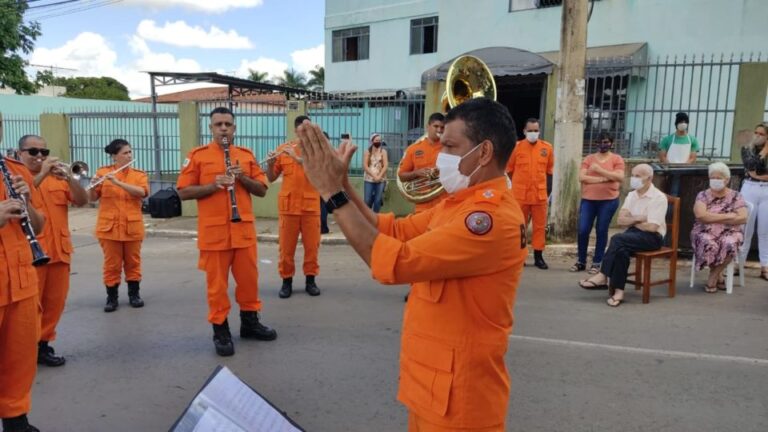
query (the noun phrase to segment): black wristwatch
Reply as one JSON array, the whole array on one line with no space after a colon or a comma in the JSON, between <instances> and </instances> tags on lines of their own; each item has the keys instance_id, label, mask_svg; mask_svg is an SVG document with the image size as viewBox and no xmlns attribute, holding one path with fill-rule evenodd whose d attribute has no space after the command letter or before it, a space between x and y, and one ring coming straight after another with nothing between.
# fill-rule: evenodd
<instances>
[{"instance_id":1,"label":"black wristwatch","mask_svg":"<svg viewBox=\"0 0 768 432\"><path fill-rule=\"evenodd\" d=\"M325 206L328 213L333 213L333 211L345 205L350 201L346 193L342 190L333 195L325 202Z\"/></svg>"}]
</instances>

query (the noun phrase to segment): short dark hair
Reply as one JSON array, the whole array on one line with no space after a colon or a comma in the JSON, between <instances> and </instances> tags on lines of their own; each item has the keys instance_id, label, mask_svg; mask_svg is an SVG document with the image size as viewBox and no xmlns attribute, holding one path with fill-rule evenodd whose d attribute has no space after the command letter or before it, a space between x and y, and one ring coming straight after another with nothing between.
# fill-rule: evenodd
<instances>
[{"instance_id":1,"label":"short dark hair","mask_svg":"<svg viewBox=\"0 0 768 432\"><path fill-rule=\"evenodd\" d=\"M311 120L308 116L304 115L299 115L294 121L294 128L298 128L305 120Z\"/></svg>"},{"instance_id":2,"label":"short dark hair","mask_svg":"<svg viewBox=\"0 0 768 432\"><path fill-rule=\"evenodd\" d=\"M429 116L427 125L431 125L431 124L436 121L445 122L446 118L443 114L439 112L435 112Z\"/></svg>"},{"instance_id":3,"label":"short dark hair","mask_svg":"<svg viewBox=\"0 0 768 432\"><path fill-rule=\"evenodd\" d=\"M234 120L235 115L234 114L229 108L223 107L218 107L213 109L210 113L209 117L212 118L214 114L225 114L231 115Z\"/></svg>"},{"instance_id":4,"label":"short dark hair","mask_svg":"<svg viewBox=\"0 0 768 432\"><path fill-rule=\"evenodd\" d=\"M599 139L600 141L607 140L611 142L613 145L614 141L614 140L613 136L607 133L602 133L604 134L601 134Z\"/></svg>"},{"instance_id":5,"label":"short dark hair","mask_svg":"<svg viewBox=\"0 0 768 432\"><path fill-rule=\"evenodd\" d=\"M32 134L28 134L21 137L18 142L18 149L23 149L25 144L28 139L36 138L37 139L44 140L41 136Z\"/></svg>"},{"instance_id":6,"label":"short dark hair","mask_svg":"<svg viewBox=\"0 0 768 432\"><path fill-rule=\"evenodd\" d=\"M515 123L509 111L504 105L487 98L474 98L460 104L449 111L446 116L446 124L456 120L464 121L466 128L465 134L475 146L485 140L492 141L497 164L500 168L505 166L515 146L516 140L516 132Z\"/></svg>"},{"instance_id":7,"label":"short dark hair","mask_svg":"<svg viewBox=\"0 0 768 432\"><path fill-rule=\"evenodd\" d=\"M123 147L130 145L128 141L122 138L118 138L110 142L110 144L105 147L105 152L111 155L117 155Z\"/></svg>"},{"instance_id":8,"label":"short dark hair","mask_svg":"<svg viewBox=\"0 0 768 432\"><path fill-rule=\"evenodd\" d=\"M684 112L678 112L675 116L675 126L676 126L680 123L689 123L689 116Z\"/></svg>"},{"instance_id":9,"label":"short dark hair","mask_svg":"<svg viewBox=\"0 0 768 432\"><path fill-rule=\"evenodd\" d=\"M534 117L531 117L527 119L525 124L524 127L527 126L528 123L535 123L540 124L540 120L539 119Z\"/></svg>"}]
</instances>

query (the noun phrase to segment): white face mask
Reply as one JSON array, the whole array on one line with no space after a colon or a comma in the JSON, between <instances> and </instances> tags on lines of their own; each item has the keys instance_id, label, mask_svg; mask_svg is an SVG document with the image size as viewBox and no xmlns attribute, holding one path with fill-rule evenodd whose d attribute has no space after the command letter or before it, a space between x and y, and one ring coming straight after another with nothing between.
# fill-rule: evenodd
<instances>
[{"instance_id":1,"label":"white face mask","mask_svg":"<svg viewBox=\"0 0 768 432\"><path fill-rule=\"evenodd\" d=\"M765 144L766 142L766 137L761 135L755 134L754 134L752 142L754 146L761 146Z\"/></svg>"},{"instance_id":2,"label":"white face mask","mask_svg":"<svg viewBox=\"0 0 768 432\"><path fill-rule=\"evenodd\" d=\"M470 178L479 170L480 165L468 176L461 173L459 169L460 162L470 154L481 146L477 145L463 156L452 155L442 152L438 154L436 166L439 171L439 181L447 192L451 194L467 188L469 186Z\"/></svg>"},{"instance_id":3,"label":"white face mask","mask_svg":"<svg viewBox=\"0 0 768 432\"><path fill-rule=\"evenodd\" d=\"M684 132L688 130L688 124L684 122L682 122L677 124L677 130L681 132Z\"/></svg>"},{"instance_id":4,"label":"white face mask","mask_svg":"<svg viewBox=\"0 0 768 432\"><path fill-rule=\"evenodd\" d=\"M639 189L643 187L643 181L640 177L632 176L630 179L630 188L634 190L635 190Z\"/></svg>"},{"instance_id":5,"label":"white face mask","mask_svg":"<svg viewBox=\"0 0 768 432\"><path fill-rule=\"evenodd\" d=\"M710 188L716 191L720 191L724 189L725 187L725 180L721 179L711 179L709 180Z\"/></svg>"},{"instance_id":6,"label":"white face mask","mask_svg":"<svg viewBox=\"0 0 768 432\"><path fill-rule=\"evenodd\" d=\"M535 143L538 141L539 137L539 132L526 132L525 135L527 140L531 143Z\"/></svg>"}]
</instances>

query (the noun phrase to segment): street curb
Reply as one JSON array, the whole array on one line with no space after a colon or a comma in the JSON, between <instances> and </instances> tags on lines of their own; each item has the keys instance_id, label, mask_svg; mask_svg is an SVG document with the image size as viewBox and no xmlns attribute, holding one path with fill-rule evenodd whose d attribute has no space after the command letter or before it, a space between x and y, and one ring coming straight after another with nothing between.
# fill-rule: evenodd
<instances>
[{"instance_id":1,"label":"street curb","mask_svg":"<svg viewBox=\"0 0 768 432\"><path fill-rule=\"evenodd\" d=\"M173 238L184 238L193 239L198 237L197 231L193 230L163 229L146 229L146 237ZM321 245L348 245L346 238L321 237ZM257 241L267 243L278 243L278 234L266 234L262 233L257 235Z\"/></svg>"}]
</instances>

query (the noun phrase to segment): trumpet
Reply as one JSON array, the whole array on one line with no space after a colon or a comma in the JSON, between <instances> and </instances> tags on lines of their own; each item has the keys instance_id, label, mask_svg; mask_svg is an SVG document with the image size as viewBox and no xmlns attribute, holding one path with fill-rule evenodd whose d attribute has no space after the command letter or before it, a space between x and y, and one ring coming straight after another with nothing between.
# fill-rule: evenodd
<instances>
[{"instance_id":1,"label":"trumpet","mask_svg":"<svg viewBox=\"0 0 768 432\"><path fill-rule=\"evenodd\" d=\"M118 168L112 171L106 175L94 181L85 188L86 191L89 191L95 187L99 185L105 181L109 175L113 175L123 170L131 165L136 160L132 159L132 160ZM86 167L87 169L87 164Z\"/></svg>"},{"instance_id":2,"label":"trumpet","mask_svg":"<svg viewBox=\"0 0 768 432\"><path fill-rule=\"evenodd\" d=\"M82 178L87 176L89 169L88 163L81 161L76 161L69 164L64 162L60 162L54 167L59 173L71 175L75 180L79 180Z\"/></svg>"}]
</instances>

